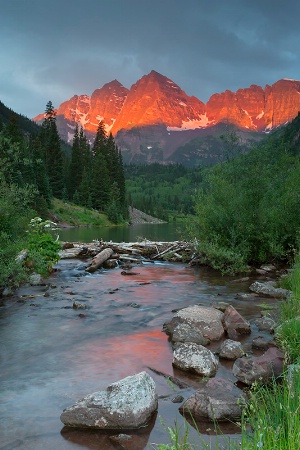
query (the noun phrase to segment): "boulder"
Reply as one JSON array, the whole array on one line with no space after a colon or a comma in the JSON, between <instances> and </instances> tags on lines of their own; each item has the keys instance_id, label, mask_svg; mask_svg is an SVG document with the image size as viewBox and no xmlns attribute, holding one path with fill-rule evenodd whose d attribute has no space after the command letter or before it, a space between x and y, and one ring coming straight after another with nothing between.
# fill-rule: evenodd
<instances>
[{"instance_id":1,"label":"boulder","mask_svg":"<svg viewBox=\"0 0 300 450\"><path fill-rule=\"evenodd\" d=\"M175 328L172 335L172 341L176 343L177 342L188 343L190 342L206 346L210 342L209 339L205 338L198 330L198 329L187 323L179 323Z\"/></svg>"},{"instance_id":2,"label":"boulder","mask_svg":"<svg viewBox=\"0 0 300 450\"><path fill-rule=\"evenodd\" d=\"M178 410L183 414L190 414L195 420L204 419L212 421L223 421L228 420L233 421L241 419L242 410L242 406L246 404L245 398L245 394L231 382L223 379L214 378L211 379L191 396L185 402Z\"/></svg>"},{"instance_id":3,"label":"boulder","mask_svg":"<svg viewBox=\"0 0 300 450\"><path fill-rule=\"evenodd\" d=\"M255 282L251 284L249 288L251 291L261 295L263 295L276 298L285 298L292 292L288 290L281 288L276 288L276 282L274 281L269 281L263 282L255 281Z\"/></svg>"},{"instance_id":4,"label":"boulder","mask_svg":"<svg viewBox=\"0 0 300 450\"><path fill-rule=\"evenodd\" d=\"M232 305L229 305L226 309L224 313L223 323L228 335L231 339L236 339L239 335L250 334L251 330L250 323L244 319Z\"/></svg>"},{"instance_id":5,"label":"boulder","mask_svg":"<svg viewBox=\"0 0 300 450\"><path fill-rule=\"evenodd\" d=\"M282 374L284 357L283 353L278 349L274 347L271 347L262 355L258 357L250 356L252 357L243 357L236 360L233 366L232 371L235 377L240 381L248 385L252 384L258 380L263 381L267 381L273 377L273 376L277 377Z\"/></svg>"},{"instance_id":6,"label":"boulder","mask_svg":"<svg viewBox=\"0 0 300 450\"><path fill-rule=\"evenodd\" d=\"M187 371L210 377L215 375L218 367L218 360L211 351L200 345L193 343L186 343L178 345L173 353L173 360L172 364L176 367L184 371Z\"/></svg>"},{"instance_id":7,"label":"boulder","mask_svg":"<svg viewBox=\"0 0 300 450\"><path fill-rule=\"evenodd\" d=\"M244 350L240 342L228 339L221 344L219 356L226 359L234 360L241 357L245 354Z\"/></svg>"},{"instance_id":8,"label":"boulder","mask_svg":"<svg viewBox=\"0 0 300 450\"><path fill-rule=\"evenodd\" d=\"M210 341L215 341L220 339L224 334L224 329L222 324L223 314L222 312L210 307L195 305L179 310L170 321L164 323L163 330L172 337L175 329L178 325L183 323L188 324L190 328L194 328L196 330L197 334Z\"/></svg>"},{"instance_id":9,"label":"boulder","mask_svg":"<svg viewBox=\"0 0 300 450\"><path fill-rule=\"evenodd\" d=\"M157 410L158 404L158 399L154 381L147 372L142 372L135 375L127 377L108 386L106 391L100 391L89 395L64 410L60 418L65 425L70 427L85 428L110 429L136 429L145 426L149 421L153 413Z\"/></svg>"}]
</instances>

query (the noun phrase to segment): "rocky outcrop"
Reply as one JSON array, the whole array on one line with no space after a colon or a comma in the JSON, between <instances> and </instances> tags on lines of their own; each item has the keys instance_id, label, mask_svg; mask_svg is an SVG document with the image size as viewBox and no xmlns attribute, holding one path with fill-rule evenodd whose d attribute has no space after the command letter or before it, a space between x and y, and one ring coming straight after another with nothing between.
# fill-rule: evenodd
<instances>
[{"instance_id":1,"label":"rocky outcrop","mask_svg":"<svg viewBox=\"0 0 300 450\"><path fill-rule=\"evenodd\" d=\"M213 308L196 305L179 310L172 319L164 323L163 330L172 337L175 329L180 324L185 324L194 329L199 336L209 341L218 341L224 334L224 329L222 323L222 321L224 314L220 311Z\"/></svg>"},{"instance_id":2,"label":"rocky outcrop","mask_svg":"<svg viewBox=\"0 0 300 450\"><path fill-rule=\"evenodd\" d=\"M234 421L240 419L242 412L242 406L246 403L245 398L245 394L231 382L227 381L227 380L214 378L210 380L193 394L179 409L182 414L191 415L196 420L222 421L227 420Z\"/></svg>"},{"instance_id":3,"label":"rocky outcrop","mask_svg":"<svg viewBox=\"0 0 300 450\"><path fill-rule=\"evenodd\" d=\"M184 343L177 346L173 354L173 360L172 364L177 368L204 376L210 377L215 375L218 367L218 360L211 351L207 349L203 346L192 343Z\"/></svg>"},{"instance_id":4,"label":"rocky outcrop","mask_svg":"<svg viewBox=\"0 0 300 450\"><path fill-rule=\"evenodd\" d=\"M192 122L197 122L204 126L208 125L205 116L205 104L195 97L190 97L176 84L173 81L153 70L149 74L144 76L133 85L130 90L123 108L113 126L112 131L115 135L121 129L130 129L132 128L163 124L167 127L181 128Z\"/></svg>"},{"instance_id":5,"label":"rocky outcrop","mask_svg":"<svg viewBox=\"0 0 300 450\"><path fill-rule=\"evenodd\" d=\"M131 376L125 378L108 386L106 391L100 391L87 396L64 410L60 417L62 422L67 426L81 428L118 429L136 429L145 426L149 421L151 417L158 407L158 399L154 381L145 371L141 373Z\"/></svg>"}]
</instances>

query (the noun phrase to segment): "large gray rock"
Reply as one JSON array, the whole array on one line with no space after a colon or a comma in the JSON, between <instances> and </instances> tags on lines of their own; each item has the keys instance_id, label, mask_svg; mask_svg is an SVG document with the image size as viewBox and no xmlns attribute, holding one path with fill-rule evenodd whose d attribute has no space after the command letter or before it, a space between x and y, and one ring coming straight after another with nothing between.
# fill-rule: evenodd
<instances>
[{"instance_id":1,"label":"large gray rock","mask_svg":"<svg viewBox=\"0 0 300 450\"><path fill-rule=\"evenodd\" d=\"M240 335L247 334L251 333L250 323L244 319L232 305L229 305L226 309L224 313L223 324L224 322L224 327L227 332L228 336L232 339L236 339Z\"/></svg>"},{"instance_id":2,"label":"large gray rock","mask_svg":"<svg viewBox=\"0 0 300 450\"><path fill-rule=\"evenodd\" d=\"M234 360L241 357L245 354L245 352L240 342L228 339L226 339L222 344L220 348L220 351L219 356L226 359L233 360Z\"/></svg>"},{"instance_id":3,"label":"large gray rock","mask_svg":"<svg viewBox=\"0 0 300 450\"><path fill-rule=\"evenodd\" d=\"M64 410L60 418L63 423L67 426L81 428L116 429L136 429L141 427L148 423L153 413L157 410L158 404L158 399L154 380L145 371L141 373L131 376L125 378L108 386L107 391L100 391L87 396L77 402L72 406Z\"/></svg>"},{"instance_id":4,"label":"large gray rock","mask_svg":"<svg viewBox=\"0 0 300 450\"><path fill-rule=\"evenodd\" d=\"M185 343L180 345L173 351L173 365L178 368L184 371L189 371L200 375L209 377L214 376L217 370L218 366L218 361L212 352L201 345L196 344L192 343Z\"/></svg>"},{"instance_id":5,"label":"large gray rock","mask_svg":"<svg viewBox=\"0 0 300 450\"><path fill-rule=\"evenodd\" d=\"M274 347L271 347L262 355L258 357L253 356L240 358L236 360L233 366L232 371L235 377L240 381L248 385L254 384L253 383L258 380L261 381L266 381L270 379L274 376L277 377L282 374L284 357L283 353L278 349Z\"/></svg>"},{"instance_id":6,"label":"large gray rock","mask_svg":"<svg viewBox=\"0 0 300 450\"><path fill-rule=\"evenodd\" d=\"M236 420L240 419L242 412L242 406L246 404L245 398L245 394L231 382L223 379L215 378L211 379L191 396L185 402L179 409L182 414L190 414L195 420L204 419L212 421Z\"/></svg>"},{"instance_id":7,"label":"large gray rock","mask_svg":"<svg viewBox=\"0 0 300 450\"><path fill-rule=\"evenodd\" d=\"M190 342L206 346L211 341L205 337L203 335L198 329L190 324L186 323L179 323L175 328L172 335L172 341L176 343L177 342L188 343Z\"/></svg>"},{"instance_id":8,"label":"large gray rock","mask_svg":"<svg viewBox=\"0 0 300 450\"><path fill-rule=\"evenodd\" d=\"M198 335L200 335L209 341L215 341L220 339L224 334L224 329L222 324L223 314L222 312L210 307L194 305L180 310L174 315L172 319L164 324L163 329L166 333L170 335L172 340L174 331L178 325L183 323L189 325L190 328L194 328Z\"/></svg>"},{"instance_id":9,"label":"large gray rock","mask_svg":"<svg viewBox=\"0 0 300 450\"><path fill-rule=\"evenodd\" d=\"M277 283L273 281L269 281L263 282L256 281L250 285L249 289L254 292L258 294L276 298L286 298L291 292L290 290L275 287Z\"/></svg>"}]
</instances>

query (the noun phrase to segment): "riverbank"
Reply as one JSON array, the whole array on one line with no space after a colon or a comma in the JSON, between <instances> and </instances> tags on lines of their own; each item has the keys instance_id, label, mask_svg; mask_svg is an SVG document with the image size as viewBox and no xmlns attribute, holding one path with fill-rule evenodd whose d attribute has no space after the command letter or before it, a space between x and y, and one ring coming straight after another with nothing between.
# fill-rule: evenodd
<instances>
[{"instance_id":1,"label":"riverbank","mask_svg":"<svg viewBox=\"0 0 300 450\"><path fill-rule=\"evenodd\" d=\"M52 201L52 207L49 213L49 219L55 222L59 228L61 228L95 226L103 227L104 226L114 226L108 219L106 215L97 211L82 207L75 204L54 198ZM128 208L129 224L133 225L144 224L162 224L167 222L149 215L131 206Z\"/></svg>"}]
</instances>

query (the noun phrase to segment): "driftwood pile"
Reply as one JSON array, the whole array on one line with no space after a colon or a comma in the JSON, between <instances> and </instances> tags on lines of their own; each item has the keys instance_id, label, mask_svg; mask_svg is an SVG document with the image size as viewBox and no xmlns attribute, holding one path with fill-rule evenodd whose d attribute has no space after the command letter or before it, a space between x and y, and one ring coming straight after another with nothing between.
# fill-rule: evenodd
<instances>
[{"instance_id":1,"label":"driftwood pile","mask_svg":"<svg viewBox=\"0 0 300 450\"><path fill-rule=\"evenodd\" d=\"M109 260L118 260L124 264L128 263L139 264L146 261L165 260L175 262L188 262L192 260L194 256L193 251L188 243L183 241L165 242L156 242L145 240L146 241L127 243L118 243L98 241L94 241L89 244L85 244L77 242L71 243L66 242L61 245L63 249L60 253L60 258L93 258L86 270L89 272L93 272L99 268L103 263Z\"/></svg>"}]
</instances>

